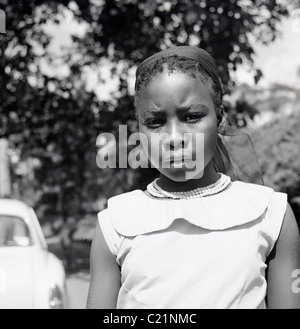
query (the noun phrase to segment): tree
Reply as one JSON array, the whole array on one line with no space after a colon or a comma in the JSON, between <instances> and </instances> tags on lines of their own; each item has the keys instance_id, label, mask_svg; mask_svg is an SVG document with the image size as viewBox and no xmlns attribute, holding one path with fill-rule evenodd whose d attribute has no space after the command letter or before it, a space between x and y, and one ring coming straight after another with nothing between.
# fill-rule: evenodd
<instances>
[{"instance_id":1,"label":"tree","mask_svg":"<svg viewBox=\"0 0 300 329\"><path fill-rule=\"evenodd\" d=\"M229 70L235 70L244 60L253 64L254 51L248 39L250 34L258 41L265 43L273 41L278 33L276 24L289 13L282 2L271 0L241 1L188 0L167 1L155 0L84 1L80 0L46 1L38 0L14 1L0 0L0 8L6 11L7 34L0 34L0 137L8 138L12 146L20 150L21 160L30 157L39 158L41 166L36 170L36 180L41 192L40 204L45 203L66 217L72 212L85 211L85 199L98 198L100 193L107 197L134 187L144 187L156 171L148 170L146 177L141 170L121 169L100 171L96 168L94 159L96 155L95 141L98 134L107 130L116 134L119 124L126 124L134 120L133 100L129 90L128 72L138 64L143 58L171 45L191 44L200 46L210 52L215 59L227 93L234 87L234 81L230 81ZM46 32L46 25L52 22L58 25L63 21L66 12L71 13L78 22L86 25L86 32L82 37L72 33L73 43L59 58L48 50L51 38ZM119 88L108 101L99 101L94 92L86 89L86 68L98 71L103 59L108 59L112 65L112 73L119 78ZM58 60L68 70L64 77L58 77L51 73ZM43 68L43 62L50 66L47 73ZM253 65L253 72L258 80L259 74ZM135 131L136 127L130 124L129 133Z\"/></svg>"},{"instance_id":2,"label":"tree","mask_svg":"<svg viewBox=\"0 0 300 329\"><path fill-rule=\"evenodd\" d=\"M261 168L265 184L273 188L277 191L287 193L289 201L295 213L300 230L300 165L299 152L300 138L298 133L300 126L299 107L297 103L292 114L288 115L282 114L278 117L262 127L256 128L251 134Z\"/></svg>"},{"instance_id":3,"label":"tree","mask_svg":"<svg viewBox=\"0 0 300 329\"><path fill-rule=\"evenodd\" d=\"M300 196L300 165L299 152L300 138L298 133L300 125L299 110L299 105L290 116L282 114L278 117L267 124L254 130L251 134L256 150L266 185L274 188L275 190L287 193L289 197Z\"/></svg>"}]
</instances>

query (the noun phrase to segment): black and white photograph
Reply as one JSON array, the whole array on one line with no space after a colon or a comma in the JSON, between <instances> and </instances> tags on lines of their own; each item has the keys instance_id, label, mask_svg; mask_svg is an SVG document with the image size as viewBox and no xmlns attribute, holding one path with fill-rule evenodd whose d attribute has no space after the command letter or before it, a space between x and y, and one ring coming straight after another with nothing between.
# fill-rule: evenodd
<instances>
[{"instance_id":1,"label":"black and white photograph","mask_svg":"<svg viewBox=\"0 0 300 329\"><path fill-rule=\"evenodd\" d=\"M25 309L103 310L96 316L98 325L123 325L128 326L170 324L200 325L202 321L197 311L207 309L300 309L300 1L276 0L61 0L0 0L0 310Z\"/></svg>"}]
</instances>

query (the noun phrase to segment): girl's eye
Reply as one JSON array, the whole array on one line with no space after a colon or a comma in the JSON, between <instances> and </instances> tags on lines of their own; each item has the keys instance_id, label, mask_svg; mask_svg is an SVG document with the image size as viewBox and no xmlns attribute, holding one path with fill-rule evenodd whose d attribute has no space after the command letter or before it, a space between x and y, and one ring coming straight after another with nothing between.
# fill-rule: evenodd
<instances>
[{"instance_id":1,"label":"girl's eye","mask_svg":"<svg viewBox=\"0 0 300 329\"><path fill-rule=\"evenodd\" d=\"M189 113L184 116L182 121L190 123L197 123L203 116L203 114L199 113Z\"/></svg>"},{"instance_id":2,"label":"girl's eye","mask_svg":"<svg viewBox=\"0 0 300 329\"><path fill-rule=\"evenodd\" d=\"M156 119L149 119L145 121L145 125L149 128L154 129L159 127L165 124L165 121L162 119L154 118Z\"/></svg>"}]
</instances>

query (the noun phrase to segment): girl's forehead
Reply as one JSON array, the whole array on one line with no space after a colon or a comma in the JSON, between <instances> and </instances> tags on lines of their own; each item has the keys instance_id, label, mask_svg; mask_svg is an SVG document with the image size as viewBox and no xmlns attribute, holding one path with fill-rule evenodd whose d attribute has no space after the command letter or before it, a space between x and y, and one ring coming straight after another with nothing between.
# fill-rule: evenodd
<instances>
[{"instance_id":1,"label":"girl's forehead","mask_svg":"<svg viewBox=\"0 0 300 329\"><path fill-rule=\"evenodd\" d=\"M153 77L149 83L144 88L139 97L138 108L143 108L144 103L148 105L152 103L160 107L167 107L168 105L181 106L189 102L196 102L213 103L212 91L212 87L210 83L206 83L199 77L194 77L187 73L175 71L176 72L164 72L160 73Z\"/></svg>"}]
</instances>

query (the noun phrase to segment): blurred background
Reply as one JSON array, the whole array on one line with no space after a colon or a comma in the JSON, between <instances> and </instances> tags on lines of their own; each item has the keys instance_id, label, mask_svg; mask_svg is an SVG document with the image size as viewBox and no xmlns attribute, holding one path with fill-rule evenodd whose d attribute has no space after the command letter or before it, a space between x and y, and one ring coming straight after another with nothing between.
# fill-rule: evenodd
<instances>
[{"instance_id":1,"label":"blurred background","mask_svg":"<svg viewBox=\"0 0 300 329\"><path fill-rule=\"evenodd\" d=\"M16 1L0 0L0 7L6 14L6 32L0 34L0 198L12 198L21 200L33 207L41 224L50 251L63 261L67 274L67 284L72 292L70 308L85 308L89 271L89 251L98 212L105 207L108 197L137 188L143 189L158 173L153 169L98 169L96 162L96 139L101 132L112 132L117 138L119 124L128 125L128 134L137 131L133 105L134 75L137 64L147 56L173 45L195 45L206 49L216 61L226 92L224 105L231 122L250 134L255 145L265 184L286 193L298 219L300 212L300 1L270 0L233 0L225 1L203 0L80 0L46 1L38 0Z\"/></svg>"}]
</instances>

